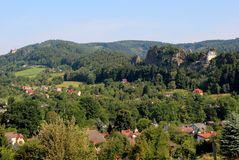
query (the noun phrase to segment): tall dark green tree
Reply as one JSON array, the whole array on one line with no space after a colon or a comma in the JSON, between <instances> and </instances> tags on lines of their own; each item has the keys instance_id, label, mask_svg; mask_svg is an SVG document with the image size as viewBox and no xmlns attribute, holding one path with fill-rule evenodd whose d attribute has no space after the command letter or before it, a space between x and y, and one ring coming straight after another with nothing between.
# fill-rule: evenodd
<instances>
[{"instance_id":1,"label":"tall dark green tree","mask_svg":"<svg viewBox=\"0 0 239 160\"><path fill-rule=\"evenodd\" d=\"M41 111L38 103L32 100L28 99L25 100L25 101L13 103L12 105L8 106L7 110L8 111L4 113L3 118L3 123L7 126L5 127L10 127L17 128L18 131L28 136L31 136L37 133L40 122L42 119L41 115Z\"/></svg>"},{"instance_id":2,"label":"tall dark green tree","mask_svg":"<svg viewBox=\"0 0 239 160\"><path fill-rule=\"evenodd\" d=\"M126 129L132 129L134 126L133 120L131 116L131 113L129 111L125 110L120 110L117 114L115 121L115 122L114 126L116 130L120 131Z\"/></svg>"},{"instance_id":3,"label":"tall dark green tree","mask_svg":"<svg viewBox=\"0 0 239 160\"><path fill-rule=\"evenodd\" d=\"M233 158L239 158L239 114L237 114L233 113L229 118L229 119L226 124L223 130L222 129L221 146L220 145L222 154L228 157Z\"/></svg>"},{"instance_id":4,"label":"tall dark green tree","mask_svg":"<svg viewBox=\"0 0 239 160\"><path fill-rule=\"evenodd\" d=\"M127 138L119 133L115 132L117 133L113 133L108 139L107 142L102 145L101 152L99 158L99 160L116 159L125 159L128 155L130 151L130 144Z\"/></svg>"}]
</instances>

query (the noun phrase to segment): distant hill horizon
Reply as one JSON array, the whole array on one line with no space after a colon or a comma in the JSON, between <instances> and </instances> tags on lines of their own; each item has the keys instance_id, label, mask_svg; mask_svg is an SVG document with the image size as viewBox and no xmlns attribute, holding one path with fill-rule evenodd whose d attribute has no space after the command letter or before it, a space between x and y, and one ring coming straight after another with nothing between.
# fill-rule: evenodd
<instances>
[{"instance_id":1,"label":"distant hill horizon","mask_svg":"<svg viewBox=\"0 0 239 160\"><path fill-rule=\"evenodd\" d=\"M189 49L193 51L200 51L211 48L214 48L220 52L238 52L239 50L239 38L234 38L236 39L220 40L208 40L190 43L170 43L157 41L143 40L124 40L109 42L99 42L83 43L79 43L71 41L61 40L49 40L39 43L31 44L17 49L22 49L27 47L36 46L51 46L65 44L70 44L82 50L86 51L90 50L90 52L101 49L110 51L119 52L124 52L130 55L140 55L141 57L145 57L150 47L156 45L160 46L170 44L185 49ZM3 54L1 55L5 55L7 54Z\"/></svg>"}]
</instances>

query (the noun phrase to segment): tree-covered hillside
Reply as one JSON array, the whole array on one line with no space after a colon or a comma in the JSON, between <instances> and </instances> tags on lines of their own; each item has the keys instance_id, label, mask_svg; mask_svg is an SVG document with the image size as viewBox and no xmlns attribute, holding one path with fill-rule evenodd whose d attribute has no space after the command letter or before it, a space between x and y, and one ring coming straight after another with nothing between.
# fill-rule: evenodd
<instances>
[{"instance_id":1,"label":"tree-covered hillside","mask_svg":"<svg viewBox=\"0 0 239 160\"><path fill-rule=\"evenodd\" d=\"M23 50L24 53L29 53L35 49L48 48L54 49L54 51L61 52L65 51L69 52L82 53L91 53L97 50L105 50L113 52L117 51L118 52L123 52L132 55L140 55L141 57L145 57L150 47L157 45L158 46L167 45L171 43L166 43L154 41L150 41L130 40L112 42L98 43L88 43L82 44L68 41L56 40L50 40L42 43L30 45L22 48L19 50ZM239 51L239 38L235 39L227 40L211 40L193 43L173 44L180 48L187 49L191 49L193 52L207 50L211 48L215 48L218 52L235 52Z\"/></svg>"},{"instance_id":2,"label":"tree-covered hillside","mask_svg":"<svg viewBox=\"0 0 239 160\"><path fill-rule=\"evenodd\" d=\"M177 46L183 48L187 49L191 49L193 51L202 51L206 49L207 50L211 48L215 48L218 52L222 53L237 52L239 51L239 38L235 38L237 39L223 40L209 40L200 42L192 43L177 44Z\"/></svg>"}]
</instances>

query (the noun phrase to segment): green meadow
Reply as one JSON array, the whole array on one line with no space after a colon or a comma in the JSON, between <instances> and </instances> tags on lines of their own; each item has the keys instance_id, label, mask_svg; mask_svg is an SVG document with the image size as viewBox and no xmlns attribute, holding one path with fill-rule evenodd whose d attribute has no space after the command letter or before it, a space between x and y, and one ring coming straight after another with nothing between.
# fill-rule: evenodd
<instances>
[{"instance_id":1,"label":"green meadow","mask_svg":"<svg viewBox=\"0 0 239 160\"><path fill-rule=\"evenodd\" d=\"M33 78L37 76L37 75L45 70L45 68L43 67L37 66L39 67L34 67L24 70L16 72L15 74L17 77L20 76L24 77Z\"/></svg>"}]
</instances>

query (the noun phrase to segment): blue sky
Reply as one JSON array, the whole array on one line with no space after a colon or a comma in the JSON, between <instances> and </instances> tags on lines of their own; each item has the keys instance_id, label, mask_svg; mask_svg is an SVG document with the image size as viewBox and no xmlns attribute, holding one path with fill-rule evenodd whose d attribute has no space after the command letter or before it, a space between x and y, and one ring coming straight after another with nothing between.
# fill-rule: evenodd
<instances>
[{"instance_id":1,"label":"blue sky","mask_svg":"<svg viewBox=\"0 0 239 160\"><path fill-rule=\"evenodd\" d=\"M36 1L30 0L2 0L0 3L0 54L5 54L12 48L19 48L29 44L40 42L51 39L60 39L73 41L82 43L91 42L105 42L121 40L151 40L176 43L200 41L210 39L229 39L239 37L239 0L40 0Z\"/></svg>"}]
</instances>

